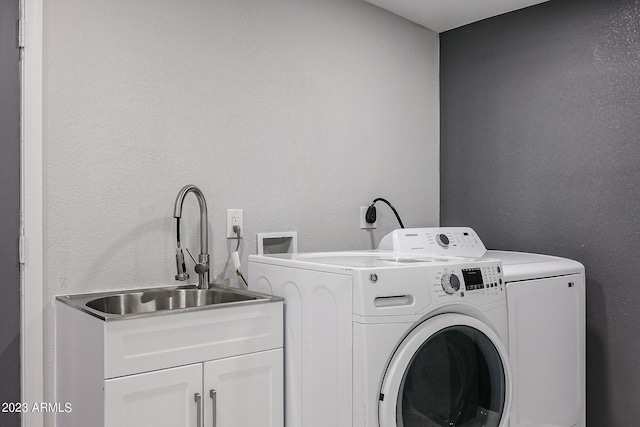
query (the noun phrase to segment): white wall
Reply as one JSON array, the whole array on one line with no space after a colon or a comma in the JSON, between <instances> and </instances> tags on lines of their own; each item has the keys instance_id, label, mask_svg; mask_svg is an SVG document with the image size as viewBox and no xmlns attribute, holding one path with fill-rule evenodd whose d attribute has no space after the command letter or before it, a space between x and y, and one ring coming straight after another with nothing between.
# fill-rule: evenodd
<instances>
[{"instance_id":1,"label":"white wall","mask_svg":"<svg viewBox=\"0 0 640 427\"><path fill-rule=\"evenodd\" d=\"M379 228L373 233L359 229L358 208L380 195L395 204L406 226L438 225L439 212L439 147L438 35L360 0L52 0L45 3L44 28L45 278L45 398L54 400L54 295L174 284L175 221L171 214L176 194L184 184L198 184L208 199L210 251L213 259L213 277L237 287L238 282L227 262L235 241L225 239L226 208L244 208L245 234L241 248L243 264L255 250L255 233L297 230L300 251L372 248L384 234L398 225L387 206L379 206ZM188 247L198 252L196 199L190 195L185 203L184 231Z\"/></svg>"}]
</instances>

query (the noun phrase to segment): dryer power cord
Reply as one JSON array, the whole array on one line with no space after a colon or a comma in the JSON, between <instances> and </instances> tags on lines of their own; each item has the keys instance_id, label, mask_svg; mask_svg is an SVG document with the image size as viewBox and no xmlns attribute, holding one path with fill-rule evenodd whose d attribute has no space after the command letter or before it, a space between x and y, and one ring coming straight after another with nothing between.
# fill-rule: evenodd
<instances>
[{"instance_id":1,"label":"dryer power cord","mask_svg":"<svg viewBox=\"0 0 640 427\"><path fill-rule=\"evenodd\" d=\"M391 208L397 219L401 228L405 228L401 220L399 215L394 207L390 202L383 198L376 198L367 209L365 216L366 223L372 224L376 222L377 215L375 206L374 206L376 202L381 201L387 204Z\"/></svg>"}]
</instances>

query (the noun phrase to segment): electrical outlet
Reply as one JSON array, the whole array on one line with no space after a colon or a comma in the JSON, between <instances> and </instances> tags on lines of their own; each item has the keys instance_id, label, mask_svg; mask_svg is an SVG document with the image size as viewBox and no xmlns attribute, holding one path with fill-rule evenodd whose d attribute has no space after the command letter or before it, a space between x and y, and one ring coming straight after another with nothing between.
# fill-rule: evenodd
<instances>
[{"instance_id":1,"label":"electrical outlet","mask_svg":"<svg viewBox=\"0 0 640 427\"><path fill-rule=\"evenodd\" d=\"M375 229L377 224L377 221L372 224L368 223L367 223L365 218L368 207L369 206L361 206L360 211L360 228L363 229Z\"/></svg>"},{"instance_id":2,"label":"electrical outlet","mask_svg":"<svg viewBox=\"0 0 640 427\"><path fill-rule=\"evenodd\" d=\"M237 238L237 235L233 229L234 224L240 226L240 237L242 238L244 233L243 220L243 209L227 209L227 238Z\"/></svg>"}]
</instances>

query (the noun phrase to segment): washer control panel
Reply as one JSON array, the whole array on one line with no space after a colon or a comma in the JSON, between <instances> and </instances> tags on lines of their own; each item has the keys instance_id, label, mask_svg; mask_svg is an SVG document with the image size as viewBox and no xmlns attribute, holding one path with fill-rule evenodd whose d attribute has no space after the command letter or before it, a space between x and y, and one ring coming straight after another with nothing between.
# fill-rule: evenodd
<instances>
[{"instance_id":1,"label":"washer control panel","mask_svg":"<svg viewBox=\"0 0 640 427\"><path fill-rule=\"evenodd\" d=\"M467 303L475 305L493 304L499 302L506 303L506 289L501 272L501 260L488 258L476 259L453 257L419 257L410 262L395 263L388 265L361 268L354 270L352 297L354 316L369 316L412 315L426 312L428 306L455 303Z\"/></svg>"},{"instance_id":2,"label":"washer control panel","mask_svg":"<svg viewBox=\"0 0 640 427\"><path fill-rule=\"evenodd\" d=\"M453 294L460 289L460 280L456 274L452 273L444 273L441 279L441 284L444 291L449 294Z\"/></svg>"},{"instance_id":3,"label":"washer control panel","mask_svg":"<svg viewBox=\"0 0 640 427\"><path fill-rule=\"evenodd\" d=\"M453 296L476 299L481 297L504 296L504 283L502 274L501 263L499 260L486 259L481 262L454 264L448 266L444 266L436 272L436 276L433 279L434 292L437 297L442 298Z\"/></svg>"},{"instance_id":4,"label":"washer control panel","mask_svg":"<svg viewBox=\"0 0 640 427\"><path fill-rule=\"evenodd\" d=\"M465 282L465 290L470 291L496 288L503 285L502 275L500 274L501 268L498 266L493 268L492 267L470 268L463 269L462 272Z\"/></svg>"},{"instance_id":5,"label":"washer control panel","mask_svg":"<svg viewBox=\"0 0 640 427\"><path fill-rule=\"evenodd\" d=\"M415 253L431 255L459 256L477 258L484 256L486 252L486 248L475 231L468 227L435 227L427 228L398 229L384 236L379 245L378 250L389 250L398 253Z\"/></svg>"}]
</instances>

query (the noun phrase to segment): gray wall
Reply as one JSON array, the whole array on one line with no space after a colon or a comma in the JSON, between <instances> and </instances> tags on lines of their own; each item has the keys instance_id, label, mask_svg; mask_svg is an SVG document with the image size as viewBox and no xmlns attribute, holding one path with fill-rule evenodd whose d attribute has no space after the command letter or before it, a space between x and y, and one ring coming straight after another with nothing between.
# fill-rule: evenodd
<instances>
[{"instance_id":1,"label":"gray wall","mask_svg":"<svg viewBox=\"0 0 640 427\"><path fill-rule=\"evenodd\" d=\"M220 284L240 286L229 259L237 243L226 239L226 208L244 208L244 238L239 249L243 265L256 249L256 232L298 231L299 251L313 251L370 248L397 225L391 210L380 208L379 226L374 232L359 230L359 208L379 196L392 200L406 224L437 225L439 217L439 35L360 0L162 0L46 0L44 7L44 237L45 401L54 401L55 321L54 296L63 294L175 284L175 221L171 214L177 192L184 184L197 184L207 197L212 277ZM195 196L185 201L183 232L185 246L198 250L198 216ZM51 414L46 414L46 425L52 425Z\"/></svg>"},{"instance_id":2,"label":"gray wall","mask_svg":"<svg viewBox=\"0 0 640 427\"><path fill-rule=\"evenodd\" d=\"M19 119L20 103L19 80L19 53L16 42L16 22L18 18L18 0L0 0L0 240L0 320L0 402L20 402L20 289L17 244L19 229L19 166L20 162L19 139ZM21 423L19 413L0 413L0 426L17 426Z\"/></svg>"},{"instance_id":3,"label":"gray wall","mask_svg":"<svg viewBox=\"0 0 640 427\"><path fill-rule=\"evenodd\" d=\"M640 289L638 280L640 253L640 52L640 1L614 1L554 0L547 3L456 29L441 35L441 224L473 226L490 248L546 253L577 259L587 267L587 419L589 426L633 426L640 420Z\"/></svg>"}]
</instances>

